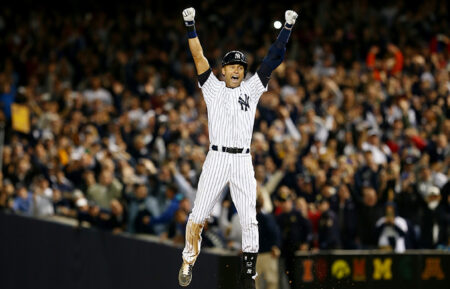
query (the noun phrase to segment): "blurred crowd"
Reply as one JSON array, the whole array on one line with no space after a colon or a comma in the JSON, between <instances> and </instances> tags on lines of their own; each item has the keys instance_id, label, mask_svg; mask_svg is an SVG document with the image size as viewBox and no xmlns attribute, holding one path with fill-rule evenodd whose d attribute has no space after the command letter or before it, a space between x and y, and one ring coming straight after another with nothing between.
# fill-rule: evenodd
<instances>
[{"instance_id":1,"label":"blurred crowd","mask_svg":"<svg viewBox=\"0 0 450 289\"><path fill-rule=\"evenodd\" d=\"M450 37L447 2L432 0L410 5L404 1L328 1L259 6L235 1L203 1L197 7L196 26L201 43L215 74L219 76L221 58L229 49L240 49L248 53L250 78L278 34L272 22L282 18L287 7L301 12L287 47L286 59L271 76L268 92L262 96L257 110L251 151L258 185L258 213L261 252L288 259L297 250L362 249L384 248L398 252L419 248L450 248L450 199L448 182L450 159ZM0 187L0 209L32 216L63 215L103 230L157 235L178 244L183 244L186 221L194 201L201 168L209 147L206 107L199 89L181 14L183 6L167 7L157 1L119 5L118 9L60 11L38 8L25 12L6 7L0 13L0 119L5 128ZM240 221L226 188L222 201L213 211L203 233L204 246L240 250ZM11 103L26 105L30 114L30 132L13 131L11 121Z\"/></svg>"}]
</instances>

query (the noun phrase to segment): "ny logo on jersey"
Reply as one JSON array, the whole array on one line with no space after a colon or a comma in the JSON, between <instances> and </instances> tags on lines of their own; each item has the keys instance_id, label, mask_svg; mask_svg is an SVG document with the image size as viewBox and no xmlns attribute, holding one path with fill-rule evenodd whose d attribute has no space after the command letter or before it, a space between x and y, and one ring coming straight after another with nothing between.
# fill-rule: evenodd
<instances>
[{"instance_id":1,"label":"ny logo on jersey","mask_svg":"<svg viewBox=\"0 0 450 289\"><path fill-rule=\"evenodd\" d=\"M240 96L238 101L241 106L241 110L243 110L248 111L249 107L249 96L248 96L245 94L244 93L245 99L245 100Z\"/></svg>"}]
</instances>

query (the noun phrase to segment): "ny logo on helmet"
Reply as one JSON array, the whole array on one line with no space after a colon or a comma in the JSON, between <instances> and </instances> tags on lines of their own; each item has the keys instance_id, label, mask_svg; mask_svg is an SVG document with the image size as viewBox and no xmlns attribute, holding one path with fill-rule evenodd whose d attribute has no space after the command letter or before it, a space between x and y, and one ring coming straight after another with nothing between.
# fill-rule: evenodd
<instances>
[{"instance_id":1,"label":"ny logo on helmet","mask_svg":"<svg viewBox=\"0 0 450 289\"><path fill-rule=\"evenodd\" d=\"M249 107L249 96L245 94L244 93L245 100L240 96L238 101L241 106L241 110L243 110L248 111Z\"/></svg>"},{"instance_id":2,"label":"ny logo on helmet","mask_svg":"<svg viewBox=\"0 0 450 289\"><path fill-rule=\"evenodd\" d=\"M235 56L236 59L241 59L241 55L238 53L236 53Z\"/></svg>"}]
</instances>

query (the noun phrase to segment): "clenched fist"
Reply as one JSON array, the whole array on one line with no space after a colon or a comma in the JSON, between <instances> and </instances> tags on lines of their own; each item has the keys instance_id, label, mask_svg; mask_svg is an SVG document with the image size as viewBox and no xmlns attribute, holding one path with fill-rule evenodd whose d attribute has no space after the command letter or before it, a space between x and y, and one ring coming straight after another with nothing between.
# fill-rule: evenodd
<instances>
[{"instance_id":1,"label":"clenched fist","mask_svg":"<svg viewBox=\"0 0 450 289\"><path fill-rule=\"evenodd\" d=\"M285 13L285 17L286 23L290 25L294 25L298 16L298 15L295 11L291 10L287 10Z\"/></svg>"},{"instance_id":2,"label":"clenched fist","mask_svg":"<svg viewBox=\"0 0 450 289\"><path fill-rule=\"evenodd\" d=\"M195 15L195 9L193 7L189 7L191 8L184 9L182 13L184 21L186 22L190 22L194 21Z\"/></svg>"}]
</instances>

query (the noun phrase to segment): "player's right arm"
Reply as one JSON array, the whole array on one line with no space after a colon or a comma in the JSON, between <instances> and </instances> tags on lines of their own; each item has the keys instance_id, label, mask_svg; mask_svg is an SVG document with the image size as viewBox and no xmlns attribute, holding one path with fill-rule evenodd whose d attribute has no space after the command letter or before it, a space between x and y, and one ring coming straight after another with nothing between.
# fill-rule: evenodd
<instances>
[{"instance_id":1,"label":"player's right arm","mask_svg":"<svg viewBox=\"0 0 450 289\"><path fill-rule=\"evenodd\" d=\"M195 14L195 9L191 7L186 9L182 11L183 18L188 31L188 41L190 50L193 57L197 72L198 75L201 75L210 69L210 66L206 58L203 53L203 50L198 37L196 33L195 26L195 20L194 22Z\"/></svg>"},{"instance_id":2,"label":"player's right arm","mask_svg":"<svg viewBox=\"0 0 450 289\"><path fill-rule=\"evenodd\" d=\"M199 86L202 90L202 93L207 105L214 99L218 96L217 91L221 86L221 82L215 77L205 56L204 56L202 47L196 33L195 28L195 9L191 7L184 10L182 14L188 31L188 41L190 50L193 57L197 72L198 76L198 80Z\"/></svg>"}]
</instances>

